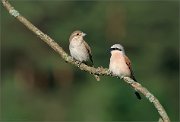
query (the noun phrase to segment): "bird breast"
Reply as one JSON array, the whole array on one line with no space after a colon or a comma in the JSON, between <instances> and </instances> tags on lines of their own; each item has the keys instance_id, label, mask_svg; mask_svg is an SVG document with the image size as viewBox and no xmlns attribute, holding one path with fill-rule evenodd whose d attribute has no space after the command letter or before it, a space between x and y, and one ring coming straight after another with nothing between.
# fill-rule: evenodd
<instances>
[{"instance_id":1,"label":"bird breast","mask_svg":"<svg viewBox=\"0 0 180 122\"><path fill-rule=\"evenodd\" d=\"M111 55L109 67L110 70L113 74L121 77L122 76L130 76L130 70L125 61L124 55L118 52L119 53L115 53Z\"/></svg>"},{"instance_id":2,"label":"bird breast","mask_svg":"<svg viewBox=\"0 0 180 122\"><path fill-rule=\"evenodd\" d=\"M71 56L77 60L83 62L81 61L85 61L89 60L89 55L87 50L82 40L72 40L70 43L69 47Z\"/></svg>"}]
</instances>

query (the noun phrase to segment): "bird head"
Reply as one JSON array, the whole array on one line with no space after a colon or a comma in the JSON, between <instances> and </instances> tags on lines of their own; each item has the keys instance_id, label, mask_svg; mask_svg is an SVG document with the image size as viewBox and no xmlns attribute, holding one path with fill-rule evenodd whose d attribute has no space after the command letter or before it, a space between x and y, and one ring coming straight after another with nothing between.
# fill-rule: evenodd
<instances>
[{"instance_id":1,"label":"bird head","mask_svg":"<svg viewBox=\"0 0 180 122\"><path fill-rule=\"evenodd\" d=\"M111 46L110 51L111 53L115 51L117 52L118 51L124 54L125 54L125 51L122 45L120 44L115 44Z\"/></svg>"},{"instance_id":2,"label":"bird head","mask_svg":"<svg viewBox=\"0 0 180 122\"><path fill-rule=\"evenodd\" d=\"M86 34L84 32L77 30L73 32L70 37L69 40L70 41L74 40L78 40L83 39L83 38Z\"/></svg>"}]
</instances>

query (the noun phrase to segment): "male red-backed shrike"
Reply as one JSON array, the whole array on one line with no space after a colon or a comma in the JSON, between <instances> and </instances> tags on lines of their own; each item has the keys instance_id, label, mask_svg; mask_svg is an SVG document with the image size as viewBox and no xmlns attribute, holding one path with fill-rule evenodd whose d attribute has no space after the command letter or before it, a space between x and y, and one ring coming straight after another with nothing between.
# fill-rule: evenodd
<instances>
[{"instance_id":1,"label":"male red-backed shrike","mask_svg":"<svg viewBox=\"0 0 180 122\"><path fill-rule=\"evenodd\" d=\"M125 77L129 77L133 79L133 80L137 82L137 81L134 76L133 73L131 66L131 63L129 59L125 54L125 51L122 45L118 44L113 44L115 45L111 46L110 50L111 52L111 56L109 65L109 69L112 73L114 75L118 76L122 78ZM135 93L138 99L142 99L141 98L140 94L136 91Z\"/></svg>"},{"instance_id":2,"label":"male red-backed shrike","mask_svg":"<svg viewBox=\"0 0 180 122\"><path fill-rule=\"evenodd\" d=\"M77 60L81 62L84 62L85 63L89 61L90 60L93 66L93 63L91 51L90 46L85 42L83 38L86 34L81 31L77 30L78 31L74 31L71 35L69 39L69 48L71 56Z\"/></svg>"}]
</instances>

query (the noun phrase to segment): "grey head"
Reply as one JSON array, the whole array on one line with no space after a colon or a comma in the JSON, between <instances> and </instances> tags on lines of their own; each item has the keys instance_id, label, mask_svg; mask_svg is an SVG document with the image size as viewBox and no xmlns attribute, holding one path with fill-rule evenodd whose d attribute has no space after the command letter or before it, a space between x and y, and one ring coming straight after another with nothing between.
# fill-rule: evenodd
<instances>
[{"instance_id":1,"label":"grey head","mask_svg":"<svg viewBox=\"0 0 180 122\"><path fill-rule=\"evenodd\" d=\"M70 36L69 41L72 41L73 38L79 39L83 39L83 38L86 34L83 32L79 30L77 30L73 32Z\"/></svg>"},{"instance_id":2,"label":"grey head","mask_svg":"<svg viewBox=\"0 0 180 122\"><path fill-rule=\"evenodd\" d=\"M125 51L122 45L120 44L115 44L111 46L110 51L110 52L115 51L119 51L123 53L124 55L125 53Z\"/></svg>"}]
</instances>

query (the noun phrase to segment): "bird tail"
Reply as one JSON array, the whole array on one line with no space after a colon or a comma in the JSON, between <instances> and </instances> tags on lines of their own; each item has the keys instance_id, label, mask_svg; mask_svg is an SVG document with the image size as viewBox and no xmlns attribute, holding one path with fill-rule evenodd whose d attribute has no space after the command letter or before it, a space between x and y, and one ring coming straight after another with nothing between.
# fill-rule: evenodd
<instances>
[{"instance_id":1,"label":"bird tail","mask_svg":"<svg viewBox=\"0 0 180 122\"><path fill-rule=\"evenodd\" d=\"M137 99L141 100L142 99L140 94L138 93L140 92L135 91L135 96L136 94ZM132 73L131 77L136 83L137 81L133 74Z\"/></svg>"},{"instance_id":2,"label":"bird tail","mask_svg":"<svg viewBox=\"0 0 180 122\"><path fill-rule=\"evenodd\" d=\"M133 74L132 72L131 77L136 83L137 81L134 75Z\"/></svg>"},{"instance_id":3,"label":"bird tail","mask_svg":"<svg viewBox=\"0 0 180 122\"><path fill-rule=\"evenodd\" d=\"M94 63L92 59L92 55L90 55L90 62L91 62L90 66L94 67ZM98 75L94 75L95 79L98 81L100 81L100 77Z\"/></svg>"},{"instance_id":4,"label":"bird tail","mask_svg":"<svg viewBox=\"0 0 180 122\"><path fill-rule=\"evenodd\" d=\"M141 100L142 99L140 95L136 90L135 92L135 96L136 94L137 99Z\"/></svg>"},{"instance_id":5,"label":"bird tail","mask_svg":"<svg viewBox=\"0 0 180 122\"><path fill-rule=\"evenodd\" d=\"M97 75L93 74L96 80L99 81L100 81L100 77ZM91 66L94 67L93 63L92 65L93 61L89 62L88 63L92 63L88 65ZM87 65L89 64L87 64L87 62L83 62ZM92 73L91 72L91 74L92 74Z\"/></svg>"}]
</instances>

